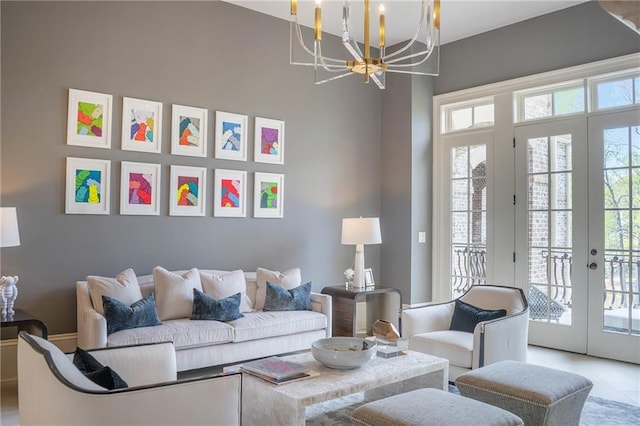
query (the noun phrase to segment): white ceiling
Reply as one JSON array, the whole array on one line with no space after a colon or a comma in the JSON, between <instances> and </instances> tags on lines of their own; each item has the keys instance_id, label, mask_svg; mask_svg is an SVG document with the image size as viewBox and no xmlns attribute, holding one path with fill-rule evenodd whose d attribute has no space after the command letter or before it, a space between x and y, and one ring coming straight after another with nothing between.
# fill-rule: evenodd
<instances>
[{"instance_id":1,"label":"white ceiling","mask_svg":"<svg viewBox=\"0 0 640 426\"><path fill-rule=\"evenodd\" d=\"M442 44L457 40L582 3L589 0L441 0L441 27L440 36ZM420 14L420 0L371 0L371 24L372 44L378 40L374 35L378 32L377 17L378 4L383 3L385 7L387 43L389 45L412 38ZM224 0L224 1L286 20L290 20L290 0ZM322 25L324 31L337 35L341 32L342 0L322 0ZM311 27L313 23L315 0L298 0L298 17L301 23ZM352 24L356 34L362 34L362 0L352 0Z\"/></svg>"}]
</instances>

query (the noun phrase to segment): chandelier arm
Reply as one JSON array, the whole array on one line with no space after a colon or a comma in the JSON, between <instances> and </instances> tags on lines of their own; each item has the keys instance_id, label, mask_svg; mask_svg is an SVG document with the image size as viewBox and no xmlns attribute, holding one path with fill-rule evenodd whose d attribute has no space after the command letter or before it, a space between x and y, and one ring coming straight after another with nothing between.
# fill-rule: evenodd
<instances>
[{"instance_id":1,"label":"chandelier arm","mask_svg":"<svg viewBox=\"0 0 640 426\"><path fill-rule=\"evenodd\" d=\"M370 74L371 79L373 80L380 89L385 89L385 86L375 73L371 73L373 74Z\"/></svg>"},{"instance_id":2,"label":"chandelier arm","mask_svg":"<svg viewBox=\"0 0 640 426\"><path fill-rule=\"evenodd\" d=\"M301 28L297 20L297 15L292 15L295 16L295 23L293 20L291 24L295 25L296 33L299 44L311 57L315 56L314 54L306 45L303 38ZM332 62L341 63L339 64L344 64L344 60L336 59L335 58L327 57L326 60ZM313 65L311 62L307 65ZM301 64L303 63L298 63Z\"/></svg>"},{"instance_id":3,"label":"chandelier arm","mask_svg":"<svg viewBox=\"0 0 640 426\"><path fill-rule=\"evenodd\" d=\"M345 64L344 66L344 61L341 62L343 62L342 69L331 69L337 67L337 65L328 65L325 63L325 59L322 53L321 43L318 40L318 56L320 60L320 63L323 69L324 69L328 72L340 72L349 69Z\"/></svg>"},{"instance_id":4,"label":"chandelier arm","mask_svg":"<svg viewBox=\"0 0 640 426\"><path fill-rule=\"evenodd\" d=\"M350 71L346 73L341 75L331 77L327 79L319 81L316 81L315 84L321 84L339 79L345 77L351 76L354 75L359 75Z\"/></svg>"},{"instance_id":5,"label":"chandelier arm","mask_svg":"<svg viewBox=\"0 0 640 426\"><path fill-rule=\"evenodd\" d=\"M388 66L389 65L395 64L395 66L402 66L406 67L419 65L425 62L428 58L433 52L434 48L438 47L438 44L434 42L434 39L439 39L438 34L440 33L436 33L436 37L432 37L430 45L427 45L426 49L422 51L414 53L398 58L393 59L385 62ZM426 55L426 57L421 59L419 62L412 64L397 64L395 63L402 61L414 58L421 55Z\"/></svg>"},{"instance_id":6,"label":"chandelier arm","mask_svg":"<svg viewBox=\"0 0 640 426\"><path fill-rule=\"evenodd\" d=\"M352 34L350 28L350 0L345 0L343 6L343 32L342 41L344 46L354 58L358 61L362 61L363 56L364 56L358 45L352 37ZM344 39L346 34L346 40Z\"/></svg>"},{"instance_id":7,"label":"chandelier arm","mask_svg":"<svg viewBox=\"0 0 640 426\"><path fill-rule=\"evenodd\" d=\"M406 45L399 49L387 55L381 59L385 62L390 58L392 58L396 56L410 48L417 40L423 25L425 13L425 7L428 1L429 0L422 0L421 5L421 10L419 24L417 29L413 37Z\"/></svg>"}]
</instances>

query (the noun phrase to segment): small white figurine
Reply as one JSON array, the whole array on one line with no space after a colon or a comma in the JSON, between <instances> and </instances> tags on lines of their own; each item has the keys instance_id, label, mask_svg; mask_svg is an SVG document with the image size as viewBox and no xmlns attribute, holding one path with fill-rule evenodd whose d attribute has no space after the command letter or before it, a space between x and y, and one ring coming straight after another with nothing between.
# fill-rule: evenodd
<instances>
[{"instance_id":1,"label":"small white figurine","mask_svg":"<svg viewBox=\"0 0 640 426\"><path fill-rule=\"evenodd\" d=\"M18 276L2 276L0 279L1 315L3 316L10 315L14 315L14 304L18 294L17 284L18 280Z\"/></svg>"}]
</instances>

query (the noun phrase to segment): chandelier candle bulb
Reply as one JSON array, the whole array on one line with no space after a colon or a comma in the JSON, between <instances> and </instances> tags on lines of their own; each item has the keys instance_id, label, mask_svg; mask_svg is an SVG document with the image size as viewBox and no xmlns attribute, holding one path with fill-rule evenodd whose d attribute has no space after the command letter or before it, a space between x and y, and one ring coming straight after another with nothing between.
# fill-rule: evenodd
<instances>
[{"instance_id":1,"label":"chandelier candle bulb","mask_svg":"<svg viewBox=\"0 0 640 426\"><path fill-rule=\"evenodd\" d=\"M290 14L293 15L297 15L297 0L291 0L291 5Z\"/></svg>"},{"instance_id":2,"label":"chandelier candle bulb","mask_svg":"<svg viewBox=\"0 0 640 426\"><path fill-rule=\"evenodd\" d=\"M440 0L435 0L434 5L434 28L440 29Z\"/></svg>"},{"instance_id":3,"label":"chandelier candle bulb","mask_svg":"<svg viewBox=\"0 0 640 426\"><path fill-rule=\"evenodd\" d=\"M385 46L385 18L384 11L385 13L384 5L381 4L379 8L379 46L381 47Z\"/></svg>"},{"instance_id":4,"label":"chandelier candle bulb","mask_svg":"<svg viewBox=\"0 0 640 426\"><path fill-rule=\"evenodd\" d=\"M316 0L315 17L315 40L321 40L322 38L322 27L321 23L322 19L321 6L321 0Z\"/></svg>"}]
</instances>

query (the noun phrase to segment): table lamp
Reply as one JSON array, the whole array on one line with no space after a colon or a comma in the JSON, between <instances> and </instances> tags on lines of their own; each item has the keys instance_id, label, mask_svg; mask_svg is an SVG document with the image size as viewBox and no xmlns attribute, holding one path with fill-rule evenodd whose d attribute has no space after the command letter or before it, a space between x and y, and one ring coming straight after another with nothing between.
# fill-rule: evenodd
<instances>
[{"instance_id":1,"label":"table lamp","mask_svg":"<svg viewBox=\"0 0 640 426\"><path fill-rule=\"evenodd\" d=\"M341 243L344 245L356 245L354 264L354 268L355 272L353 286L359 288L365 287L364 278L364 244L380 244L382 241L380 227L379 218L361 218L343 218L342 223L342 230Z\"/></svg>"},{"instance_id":2,"label":"table lamp","mask_svg":"<svg viewBox=\"0 0 640 426\"><path fill-rule=\"evenodd\" d=\"M0 248L20 246L20 241L16 209L15 207L0 207ZM0 279L0 292L1 312L4 317L7 314L14 315L14 304L18 294L17 286L18 276L2 276Z\"/></svg>"}]
</instances>

